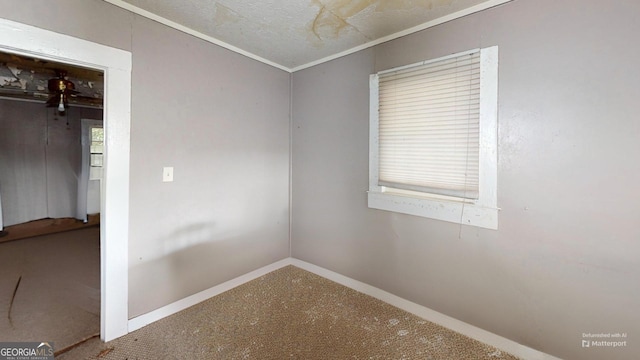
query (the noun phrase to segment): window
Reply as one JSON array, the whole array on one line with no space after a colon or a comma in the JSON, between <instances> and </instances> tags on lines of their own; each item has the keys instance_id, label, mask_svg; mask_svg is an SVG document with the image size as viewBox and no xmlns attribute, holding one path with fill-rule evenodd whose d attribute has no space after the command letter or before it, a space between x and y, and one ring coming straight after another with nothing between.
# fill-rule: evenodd
<instances>
[{"instance_id":1,"label":"window","mask_svg":"<svg viewBox=\"0 0 640 360\"><path fill-rule=\"evenodd\" d=\"M441 58L379 72L370 76L370 176L368 198L369 207L497 230L497 104L498 50L496 46L484 49L469 51Z\"/></svg>"},{"instance_id":2,"label":"window","mask_svg":"<svg viewBox=\"0 0 640 360\"><path fill-rule=\"evenodd\" d=\"M98 180L102 179L103 154L104 146L104 131L102 126L91 126L90 131L90 171L89 180Z\"/></svg>"}]
</instances>

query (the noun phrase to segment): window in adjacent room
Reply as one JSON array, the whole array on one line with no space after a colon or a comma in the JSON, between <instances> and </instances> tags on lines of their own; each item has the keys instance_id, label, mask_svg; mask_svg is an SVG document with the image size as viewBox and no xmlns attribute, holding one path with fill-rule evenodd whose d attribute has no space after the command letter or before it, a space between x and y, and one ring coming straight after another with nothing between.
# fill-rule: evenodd
<instances>
[{"instance_id":1,"label":"window in adjacent room","mask_svg":"<svg viewBox=\"0 0 640 360\"><path fill-rule=\"evenodd\" d=\"M497 46L465 52L379 72L370 76L370 181L368 197L369 207L497 230L497 123L498 51Z\"/></svg>"},{"instance_id":2,"label":"window in adjacent room","mask_svg":"<svg viewBox=\"0 0 640 360\"><path fill-rule=\"evenodd\" d=\"M102 126L92 126L90 129L90 173L89 180L97 180L102 179L102 175L104 144L104 130Z\"/></svg>"}]
</instances>

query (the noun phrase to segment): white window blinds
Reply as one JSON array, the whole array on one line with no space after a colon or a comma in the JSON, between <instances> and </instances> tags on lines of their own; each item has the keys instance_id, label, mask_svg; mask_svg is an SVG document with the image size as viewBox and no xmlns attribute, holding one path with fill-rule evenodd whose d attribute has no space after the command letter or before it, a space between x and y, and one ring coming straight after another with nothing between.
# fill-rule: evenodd
<instances>
[{"instance_id":1,"label":"white window blinds","mask_svg":"<svg viewBox=\"0 0 640 360\"><path fill-rule=\"evenodd\" d=\"M378 73L379 106L378 110L379 172L379 186L474 199L478 199L479 189L479 119L480 97L480 51Z\"/></svg>"}]
</instances>

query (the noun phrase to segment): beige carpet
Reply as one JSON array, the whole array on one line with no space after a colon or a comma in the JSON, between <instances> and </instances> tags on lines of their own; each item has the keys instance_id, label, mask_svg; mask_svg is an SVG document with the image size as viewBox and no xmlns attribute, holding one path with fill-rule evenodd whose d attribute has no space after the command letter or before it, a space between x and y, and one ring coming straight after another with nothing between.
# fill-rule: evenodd
<instances>
[{"instance_id":1,"label":"beige carpet","mask_svg":"<svg viewBox=\"0 0 640 360\"><path fill-rule=\"evenodd\" d=\"M54 342L55 349L66 347L92 334L99 333L100 323L100 277L99 226L84 229L0 243L0 342L13 341L27 341L31 342L50 341Z\"/></svg>"},{"instance_id":2,"label":"beige carpet","mask_svg":"<svg viewBox=\"0 0 640 360\"><path fill-rule=\"evenodd\" d=\"M109 343L92 340L56 358L59 359L313 359L517 359L511 355L422 319L378 300L293 266L287 266L157 322Z\"/></svg>"}]
</instances>

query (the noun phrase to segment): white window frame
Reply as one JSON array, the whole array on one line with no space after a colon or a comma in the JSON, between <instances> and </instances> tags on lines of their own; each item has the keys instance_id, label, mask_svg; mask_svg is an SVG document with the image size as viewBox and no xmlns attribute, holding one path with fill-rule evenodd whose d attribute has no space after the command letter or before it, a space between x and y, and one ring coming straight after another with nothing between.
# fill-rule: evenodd
<instances>
[{"instance_id":1,"label":"white window frame","mask_svg":"<svg viewBox=\"0 0 640 360\"><path fill-rule=\"evenodd\" d=\"M91 151L91 147L93 144L93 129L98 128L104 130L102 122L91 125L88 130L89 162L89 180L102 180L103 176L104 156L104 144L103 147L103 151L99 153L95 153ZM102 165L93 165L92 157L97 154L103 157Z\"/></svg>"},{"instance_id":2,"label":"white window frame","mask_svg":"<svg viewBox=\"0 0 640 360\"><path fill-rule=\"evenodd\" d=\"M479 198L474 200L419 192L394 189L379 185L378 150L379 145L378 126L378 73L370 75L370 122L368 207L372 208L430 218L455 223L497 230L498 226L497 187L497 135L498 81L498 47L494 46L455 54L406 66L406 67L429 63L480 51L480 101ZM397 70L397 68L383 71Z\"/></svg>"}]
</instances>

